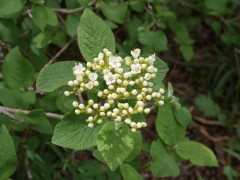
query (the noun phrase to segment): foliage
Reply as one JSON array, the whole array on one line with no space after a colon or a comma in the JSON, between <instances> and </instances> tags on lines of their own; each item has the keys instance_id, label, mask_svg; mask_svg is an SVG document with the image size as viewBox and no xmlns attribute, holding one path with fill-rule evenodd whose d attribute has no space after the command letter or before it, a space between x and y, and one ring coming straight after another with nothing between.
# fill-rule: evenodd
<instances>
[{"instance_id":1,"label":"foliage","mask_svg":"<svg viewBox=\"0 0 240 180\"><path fill-rule=\"evenodd\" d=\"M240 150L236 138L239 138L240 127L234 120L239 114L239 96L240 90L239 71L240 37L238 31L239 27L238 0L221 0L217 3L213 0L198 1L194 0L183 1L157 0L123 0L119 1L101 0L28 0L0 0L0 58L4 58L0 65L1 69L0 84L0 104L0 126L0 179L6 179L10 177L14 179L63 179L67 178L82 179L122 179L143 179L143 174L151 172L155 177L178 176L180 172L179 165L183 161L190 161L193 165L204 166L218 166L218 161L212 151L204 145L188 139L186 135L187 129L193 119L189 110L174 95L170 85L166 90L164 83L168 80L164 77L168 71L168 65L162 61L157 60L155 66L158 70L156 78L152 80L154 90L165 89L165 105L156 107L151 114L157 111L157 115L154 127L145 127L156 133L155 139L146 137L145 131L132 132L125 124L118 124L104 119L104 123L90 129L85 121L89 116L85 114L76 115L71 104L79 98L71 94L67 97L63 95L64 91L68 91L67 82L73 79L72 69L76 62L92 62L105 47L121 56L128 56L130 51L137 47L142 49L142 53L144 57L154 53L168 63L171 74L172 65L184 64L187 70L194 78L197 94L195 101L196 108L208 118L217 118L221 123L230 127L230 131L237 134L224 152L234 159L238 159ZM239 174L229 162L224 168L224 172L228 179L239 178ZM90 91L83 94L84 104L89 99L98 99L96 91ZM149 145L147 152L151 158L140 167L140 158ZM210 64L212 68L207 71L203 68L194 65L199 63L205 65ZM135 116L136 121L144 118L148 121L145 116ZM129 103L134 102L130 98Z\"/></svg>"}]
</instances>

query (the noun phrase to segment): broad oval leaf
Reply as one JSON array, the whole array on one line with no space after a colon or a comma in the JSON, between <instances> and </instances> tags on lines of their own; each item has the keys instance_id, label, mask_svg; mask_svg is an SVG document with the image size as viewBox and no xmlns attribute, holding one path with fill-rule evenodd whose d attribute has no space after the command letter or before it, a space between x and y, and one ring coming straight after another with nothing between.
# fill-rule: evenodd
<instances>
[{"instance_id":1,"label":"broad oval leaf","mask_svg":"<svg viewBox=\"0 0 240 180\"><path fill-rule=\"evenodd\" d=\"M18 15L19 12L23 9L24 5L24 0L1 0L0 3L0 18L12 18Z\"/></svg>"},{"instance_id":2,"label":"broad oval leaf","mask_svg":"<svg viewBox=\"0 0 240 180\"><path fill-rule=\"evenodd\" d=\"M131 152L125 161L125 162L129 162L133 160L140 154L142 148L143 138L142 140L142 135L140 131L133 133L132 138L133 136L134 143L133 148Z\"/></svg>"},{"instance_id":3,"label":"broad oval leaf","mask_svg":"<svg viewBox=\"0 0 240 180\"><path fill-rule=\"evenodd\" d=\"M123 163L123 162L128 156L133 148L133 139L131 135L131 132L127 125L123 124L124 123L119 124L120 128L116 129L115 125L116 126L115 122L107 122L102 128L99 132L97 140L97 145L98 149L104 160L105 160L109 167L112 171L116 170L117 167Z\"/></svg>"},{"instance_id":4,"label":"broad oval leaf","mask_svg":"<svg viewBox=\"0 0 240 180\"><path fill-rule=\"evenodd\" d=\"M13 174L16 169L18 162L15 149L12 138L11 137L5 125L2 125L1 129L0 127L0 173L0 179L7 179Z\"/></svg>"},{"instance_id":5,"label":"broad oval leaf","mask_svg":"<svg viewBox=\"0 0 240 180\"><path fill-rule=\"evenodd\" d=\"M69 61L65 62L59 62L48 66L42 69L37 79L36 88L44 92L50 92L55 90L61 86L67 84L68 82L69 81L74 79L73 71L72 70L75 64L76 63L72 61Z\"/></svg>"},{"instance_id":6,"label":"broad oval leaf","mask_svg":"<svg viewBox=\"0 0 240 180\"><path fill-rule=\"evenodd\" d=\"M20 52L18 47L16 47L12 49L5 58L3 65L3 75L4 81L8 87L9 87L13 89L27 88L31 85L32 85L34 78L34 73L35 75L34 69L32 65L28 60L24 58Z\"/></svg>"},{"instance_id":7,"label":"broad oval leaf","mask_svg":"<svg viewBox=\"0 0 240 180\"><path fill-rule=\"evenodd\" d=\"M191 123L192 119L192 118L191 114L187 108L181 107L180 109L176 109L175 107L174 111L174 115L177 120L179 123L180 124L185 127L186 127Z\"/></svg>"},{"instance_id":8,"label":"broad oval leaf","mask_svg":"<svg viewBox=\"0 0 240 180\"><path fill-rule=\"evenodd\" d=\"M101 2L101 6L100 7L102 12L106 17L107 18L112 21L120 24L124 23L125 17L126 12L128 8L128 4L127 2L118 4L110 3L108 4L104 2Z\"/></svg>"},{"instance_id":9,"label":"broad oval leaf","mask_svg":"<svg viewBox=\"0 0 240 180\"><path fill-rule=\"evenodd\" d=\"M89 117L85 114L77 115L73 112L71 112L64 116L64 117L63 121L58 124L55 128L53 137L52 138L52 143L57 145L60 146L76 150L83 150L88 149L96 145L97 141L97 135L101 127L102 126L97 126L93 128L89 128L86 123L85 120Z\"/></svg>"},{"instance_id":10,"label":"broad oval leaf","mask_svg":"<svg viewBox=\"0 0 240 180\"><path fill-rule=\"evenodd\" d=\"M158 57L154 63L154 65L157 69L158 70L156 74L156 77L150 81L154 84L153 85L152 89L155 91L159 91L160 88L163 88L162 81L165 77L165 76L169 69L166 63L162 60L160 59Z\"/></svg>"},{"instance_id":11,"label":"broad oval leaf","mask_svg":"<svg viewBox=\"0 0 240 180\"><path fill-rule=\"evenodd\" d=\"M143 179L140 174L135 170L137 169L134 169L131 165L127 164L123 164L120 166L120 170L122 175L124 179L125 180L141 180Z\"/></svg>"},{"instance_id":12,"label":"broad oval leaf","mask_svg":"<svg viewBox=\"0 0 240 180\"><path fill-rule=\"evenodd\" d=\"M156 126L157 132L163 142L169 145L173 145L176 144L184 138L185 134L185 128L179 125L174 116L171 104L169 102L165 101L165 103L163 106L159 106L158 111L158 113L156 121Z\"/></svg>"},{"instance_id":13,"label":"broad oval leaf","mask_svg":"<svg viewBox=\"0 0 240 180\"><path fill-rule=\"evenodd\" d=\"M114 53L116 48L114 36L110 28L101 18L96 15L89 9L85 9L81 18L78 28L77 32L78 38L78 44L81 52L86 61L88 61L92 62L95 57L105 48L107 48L113 53Z\"/></svg>"},{"instance_id":14,"label":"broad oval leaf","mask_svg":"<svg viewBox=\"0 0 240 180\"><path fill-rule=\"evenodd\" d=\"M194 141L186 141L179 144L176 151L179 156L187 160L190 160L191 163L195 165L202 166L214 166L214 167L218 166L218 162L215 155L214 154L210 149L202 144L199 143Z\"/></svg>"},{"instance_id":15,"label":"broad oval leaf","mask_svg":"<svg viewBox=\"0 0 240 180\"><path fill-rule=\"evenodd\" d=\"M154 176L159 177L174 176L178 176L180 172L180 170L176 162L172 156L167 152L163 144L159 141L153 141L151 145L150 153L152 158L151 164L150 168Z\"/></svg>"}]
</instances>

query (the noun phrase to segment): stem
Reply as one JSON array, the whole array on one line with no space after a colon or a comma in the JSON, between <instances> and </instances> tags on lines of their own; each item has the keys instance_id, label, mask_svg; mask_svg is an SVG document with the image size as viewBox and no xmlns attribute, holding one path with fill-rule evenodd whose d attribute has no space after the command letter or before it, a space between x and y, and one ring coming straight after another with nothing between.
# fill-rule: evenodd
<instances>
[{"instance_id":1,"label":"stem","mask_svg":"<svg viewBox=\"0 0 240 180\"><path fill-rule=\"evenodd\" d=\"M57 9L53 8L52 10L59 13L68 14L76 13L81 11L85 8L82 7L78 7L80 8L72 9L58 8ZM89 1L88 6L93 6L91 5L95 4L96 0L94 0L90 2Z\"/></svg>"},{"instance_id":2,"label":"stem","mask_svg":"<svg viewBox=\"0 0 240 180\"><path fill-rule=\"evenodd\" d=\"M2 106L0 106L0 115L1 113L15 120L17 120L13 114L12 113L22 112L22 113L26 114L26 115L30 113L31 111L19 109L10 108ZM49 118L58 119L62 119L63 117L63 115L57 114L55 113L45 112L45 116Z\"/></svg>"},{"instance_id":3,"label":"stem","mask_svg":"<svg viewBox=\"0 0 240 180\"><path fill-rule=\"evenodd\" d=\"M43 67L45 67L51 64L64 52L75 39L75 37L73 37L73 38L69 40L67 44L58 51L54 56L55 57L52 57L48 63Z\"/></svg>"}]
</instances>

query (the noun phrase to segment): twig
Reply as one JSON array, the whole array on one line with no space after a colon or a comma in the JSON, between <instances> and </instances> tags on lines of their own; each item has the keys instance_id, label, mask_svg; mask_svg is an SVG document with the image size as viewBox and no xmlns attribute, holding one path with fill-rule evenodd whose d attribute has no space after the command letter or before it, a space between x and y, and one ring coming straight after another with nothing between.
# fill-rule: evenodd
<instances>
[{"instance_id":1,"label":"twig","mask_svg":"<svg viewBox=\"0 0 240 180\"><path fill-rule=\"evenodd\" d=\"M85 8L81 7L78 7L80 8L72 9L59 8L55 9L57 8L52 8L52 10L59 13L68 14L76 13L81 11ZM94 0L90 2L89 1L88 6L93 6L91 5L95 4L96 0Z\"/></svg>"},{"instance_id":2,"label":"twig","mask_svg":"<svg viewBox=\"0 0 240 180\"><path fill-rule=\"evenodd\" d=\"M0 75L0 79L3 79L3 76L1 72Z\"/></svg>"},{"instance_id":3,"label":"twig","mask_svg":"<svg viewBox=\"0 0 240 180\"><path fill-rule=\"evenodd\" d=\"M0 112L6 115L11 118L15 119L16 121L16 118L10 113L14 113L21 112L27 115L27 113L28 115L31 111L19 109L10 108L2 106L0 106ZM62 119L63 117L63 115L56 114L56 113L45 112L45 116L49 118L58 119Z\"/></svg>"},{"instance_id":4,"label":"twig","mask_svg":"<svg viewBox=\"0 0 240 180\"><path fill-rule=\"evenodd\" d=\"M200 133L210 140L214 142L219 142L224 141L229 139L229 137L227 136L219 137L215 137L211 135L202 127L199 128Z\"/></svg>"},{"instance_id":5,"label":"twig","mask_svg":"<svg viewBox=\"0 0 240 180\"><path fill-rule=\"evenodd\" d=\"M203 124L215 126L224 126L224 125L217 121L215 121L207 120L201 117L194 116L193 119Z\"/></svg>"},{"instance_id":6,"label":"twig","mask_svg":"<svg viewBox=\"0 0 240 180\"><path fill-rule=\"evenodd\" d=\"M78 96L80 103L83 103L84 102L83 97L81 93L79 93Z\"/></svg>"},{"instance_id":7,"label":"twig","mask_svg":"<svg viewBox=\"0 0 240 180\"><path fill-rule=\"evenodd\" d=\"M67 41L69 42L57 52L54 56L55 57L52 57L48 63L43 67L45 67L51 64L64 52L75 39L75 37L74 37L69 40L71 41Z\"/></svg>"},{"instance_id":8,"label":"twig","mask_svg":"<svg viewBox=\"0 0 240 180\"><path fill-rule=\"evenodd\" d=\"M17 120L14 115L9 112L2 106L0 106L0 114L3 114L14 120Z\"/></svg>"},{"instance_id":9,"label":"twig","mask_svg":"<svg viewBox=\"0 0 240 180\"><path fill-rule=\"evenodd\" d=\"M60 13L66 14L70 14L78 12L83 10L85 8L82 7L78 7L80 8L72 9L59 8L55 9L57 8L52 8L53 11Z\"/></svg>"}]
</instances>

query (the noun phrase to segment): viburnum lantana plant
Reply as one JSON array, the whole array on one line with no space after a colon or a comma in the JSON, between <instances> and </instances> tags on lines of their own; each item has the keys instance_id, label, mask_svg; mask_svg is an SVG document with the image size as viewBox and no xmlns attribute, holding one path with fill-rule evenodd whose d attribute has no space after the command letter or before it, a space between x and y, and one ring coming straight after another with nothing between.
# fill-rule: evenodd
<instances>
[{"instance_id":1,"label":"viburnum lantana plant","mask_svg":"<svg viewBox=\"0 0 240 180\"><path fill-rule=\"evenodd\" d=\"M69 110L64 116L61 122L56 125L52 139L52 143L59 146L76 150L88 150L92 152L93 156L114 171L119 168L125 180L126 179L142 179L141 175L129 163L141 155L142 150L147 151L151 157L150 167L146 168L147 172L150 168L152 174L157 177L172 176L178 176L180 172L178 165L182 160L188 160L195 165L204 166L217 166L218 163L214 154L211 150L202 144L194 141L190 141L186 136L186 130L192 119L189 110L181 105L173 94L173 89L170 84L166 87L162 82L168 70L166 63L160 59L154 54L143 51L143 56L140 49L135 49L131 51L129 56L123 58L115 54L116 46L115 40L112 32L107 24L90 10L86 8L81 18L78 29L78 42L81 53L87 63L82 62L70 61L59 62L48 66L43 69L40 74L37 81L37 88L42 91L49 92L57 90L62 90L62 95L65 99L64 104L65 108ZM142 146L143 142L142 134L140 129L147 126L147 115L152 111L157 112L157 114L154 127L149 127L153 132L156 128L158 139L151 141L149 145Z\"/></svg>"},{"instance_id":2,"label":"viburnum lantana plant","mask_svg":"<svg viewBox=\"0 0 240 180\"><path fill-rule=\"evenodd\" d=\"M75 75L75 79L68 82L68 86L72 87L72 91L65 91L64 93L67 97L71 94L78 95L94 88L99 88L98 76L102 76L105 82L106 88L100 89L97 95L100 99L96 102L90 98L86 105L83 102L73 101L72 105L74 106L76 115L81 115L81 113L85 113L89 115L86 121L91 129L96 124L102 124L102 117L108 117L116 122L124 122L130 126L132 131L136 133L136 130L147 126L143 119L139 119L138 122L132 121L131 115L142 113L149 114L151 109L155 105L164 105L164 89L160 87L159 91L153 91L152 86L153 86L152 79L156 78L157 68L154 67L155 55L152 55L146 58L140 56L141 50L137 49L131 52L132 57L128 56L123 59L119 56L114 56L106 47L102 52L98 54L98 57L94 58L94 63L88 62L85 68L80 62L73 67L73 74ZM130 97L137 100L132 106L128 102L122 103Z\"/></svg>"}]
</instances>

